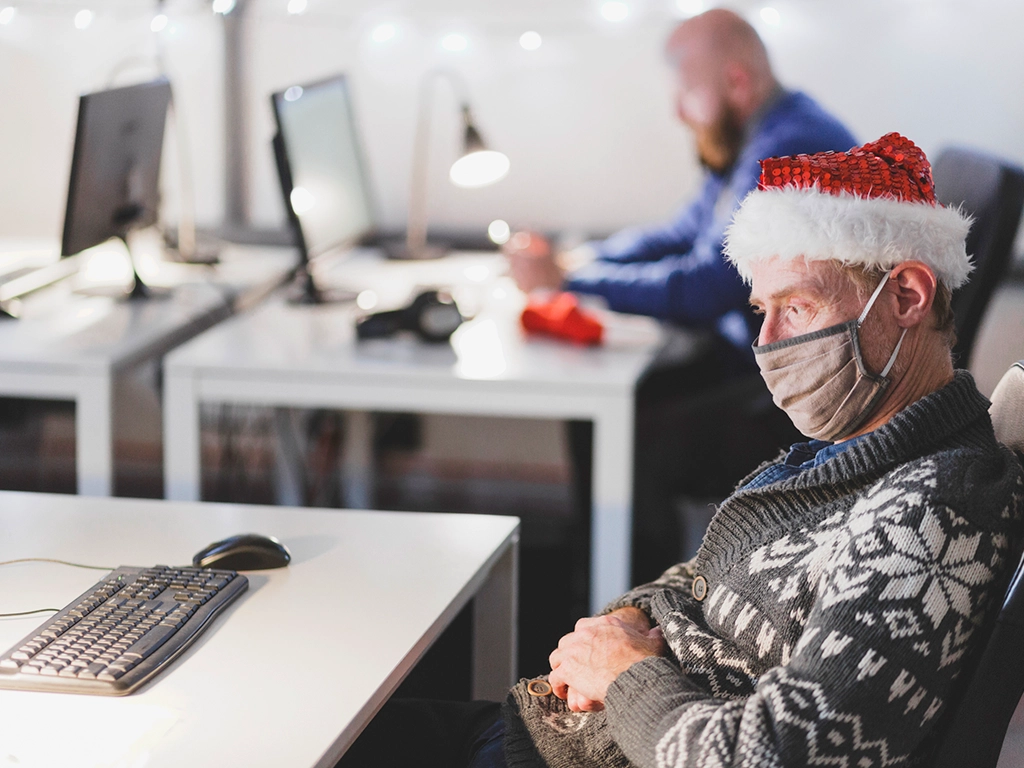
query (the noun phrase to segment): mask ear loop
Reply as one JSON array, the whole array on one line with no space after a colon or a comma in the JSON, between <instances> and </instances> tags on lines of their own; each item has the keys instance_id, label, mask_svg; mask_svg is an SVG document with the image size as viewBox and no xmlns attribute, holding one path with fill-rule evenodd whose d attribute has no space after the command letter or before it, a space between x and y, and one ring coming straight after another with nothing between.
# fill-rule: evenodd
<instances>
[{"instance_id":1,"label":"mask ear loop","mask_svg":"<svg viewBox=\"0 0 1024 768\"><path fill-rule=\"evenodd\" d=\"M885 286L888 279L891 274L892 270L888 270L874 291L857 321L858 330L863 323L869 311ZM885 378L890 371L896 360L906 334L909 329L904 328L895 348L887 363L879 375L880 378Z\"/></svg>"},{"instance_id":2,"label":"mask ear loop","mask_svg":"<svg viewBox=\"0 0 1024 768\"><path fill-rule=\"evenodd\" d=\"M883 289L888 279L891 274L892 270L888 270L883 277L877 286L869 299L857 321L858 328L862 325L871 308Z\"/></svg>"}]
</instances>

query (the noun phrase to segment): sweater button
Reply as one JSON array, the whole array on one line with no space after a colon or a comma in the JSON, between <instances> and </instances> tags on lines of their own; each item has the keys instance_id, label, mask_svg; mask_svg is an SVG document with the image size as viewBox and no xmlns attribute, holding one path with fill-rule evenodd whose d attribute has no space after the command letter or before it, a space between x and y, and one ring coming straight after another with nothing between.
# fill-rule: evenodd
<instances>
[{"instance_id":1,"label":"sweater button","mask_svg":"<svg viewBox=\"0 0 1024 768\"><path fill-rule=\"evenodd\" d=\"M691 589L694 599L700 602L704 600L707 595L708 586L705 577L698 575L693 580Z\"/></svg>"},{"instance_id":2,"label":"sweater button","mask_svg":"<svg viewBox=\"0 0 1024 768\"><path fill-rule=\"evenodd\" d=\"M530 695L537 697L549 696L552 692L552 687L547 681L541 680L532 680L527 685L527 690Z\"/></svg>"}]
</instances>

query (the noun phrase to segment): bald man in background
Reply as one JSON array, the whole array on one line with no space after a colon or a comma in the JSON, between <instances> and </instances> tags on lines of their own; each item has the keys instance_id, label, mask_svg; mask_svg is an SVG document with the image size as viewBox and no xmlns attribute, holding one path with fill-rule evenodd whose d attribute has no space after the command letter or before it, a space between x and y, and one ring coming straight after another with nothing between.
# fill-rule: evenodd
<instances>
[{"instance_id":1,"label":"bald man in background","mask_svg":"<svg viewBox=\"0 0 1024 768\"><path fill-rule=\"evenodd\" d=\"M706 172L699 194L665 225L642 229L630 229L567 253L556 253L543 236L517 232L506 247L511 273L521 290L558 289L601 296L612 310L657 317L670 327L667 344L638 387L634 495L635 539L644 540L645 561L634 566L636 580L651 579L680 557L671 500L681 493L701 497L727 493L744 472L773 455L777 445L792 442L789 425L777 419L781 432L748 443L742 454L692 439L698 433L729 434L729 425L722 422L738 413L722 386L729 380L742 401L764 391L758 379L743 376L755 372L751 345L757 330L743 281L722 255L723 233L740 201L758 184L761 158L846 150L857 143L851 132L807 95L783 88L773 73L764 44L752 26L731 10L715 9L680 23L667 39L666 57L676 76L675 105L678 118L693 132L698 157ZM586 448L586 427L574 426L572 441L580 506L589 507ZM700 332L695 342L693 334L671 334L673 325Z\"/></svg>"}]
</instances>

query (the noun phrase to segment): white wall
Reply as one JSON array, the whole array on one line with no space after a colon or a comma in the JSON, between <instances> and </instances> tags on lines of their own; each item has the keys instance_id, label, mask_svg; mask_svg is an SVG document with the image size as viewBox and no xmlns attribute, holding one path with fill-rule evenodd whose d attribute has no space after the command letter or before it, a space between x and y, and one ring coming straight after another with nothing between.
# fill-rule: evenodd
<instances>
[{"instance_id":1,"label":"white wall","mask_svg":"<svg viewBox=\"0 0 1024 768\"><path fill-rule=\"evenodd\" d=\"M175 97L185 119L197 177L197 202L207 219L217 220L222 216L221 125L221 52L218 20L198 0L175 0L166 4L172 21L160 36L150 31L155 2L103 0L76 2L46 2L39 0L15 0L18 13L0 30L0 236L58 237L62 226L79 93L147 79L158 74L156 59L160 47L175 85ZM93 23L85 30L75 29L74 14L87 6L95 12ZM165 174L168 186L175 186L177 169L171 166ZM173 160L173 139L168 139L169 154ZM0 0L1 10L13 0Z\"/></svg>"},{"instance_id":2,"label":"white wall","mask_svg":"<svg viewBox=\"0 0 1024 768\"><path fill-rule=\"evenodd\" d=\"M309 0L305 14L290 17L284 0L251 0L248 16L253 217L258 224L275 225L282 217L268 145L272 123L267 96L272 90L342 71L350 73L367 154L385 226L404 222L418 84L424 72L439 67L454 69L468 80L478 120L489 142L512 157L512 172L502 184L479 191L456 190L447 183L444 168L456 152L458 137L454 97L442 82L437 91L430 210L432 223L482 228L496 216L522 226L600 231L663 217L690 193L698 177L686 132L672 117L669 75L660 56L663 39L680 14L674 0L630 0L631 16L618 25L602 19L599 0L412 0ZM783 82L805 89L842 117L863 141L899 129L931 153L951 142L969 143L1024 163L1024 3L1016 0L769 0L781 15L780 27L768 27L757 15L762 4L740 0L732 6L749 14L764 36ZM157 5L143 0L18 0L18 14L0 33L0 235L58 235L62 221L77 92L104 87L114 66L127 57L153 57L160 45L186 119L200 221L212 225L223 217L223 169L220 21L202 0L167 0L169 26L158 35L148 29ZM465 34L470 45L458 54L441 49L439 40L450 31ZM528 28L540 32L545 43L534 53L521 49L516 40ZM78 31L72 15L87 2L97 14L89 29ZM369 40L375 25L395 23L396 37L381 45ZM151 74L152 65L123 72L122 82ZM174 168L167 168L167 195L175 196Z\"/></svg>"}]
</instances>

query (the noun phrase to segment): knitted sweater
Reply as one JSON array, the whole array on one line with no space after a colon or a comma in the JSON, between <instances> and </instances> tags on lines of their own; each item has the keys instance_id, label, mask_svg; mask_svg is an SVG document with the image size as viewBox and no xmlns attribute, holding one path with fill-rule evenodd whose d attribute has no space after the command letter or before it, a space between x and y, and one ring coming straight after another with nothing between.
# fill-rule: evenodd
<instances>
[{"instance_id":1,"label":"knitted sweater","mask_svg":"<svg viewBox=\"0 0 1024 768\"><path fill-rule=\"evenodd\" d=\"M959 693L974 653L979 649L1013 569L1024 509L1024 474L1014 455L995 441L985 399L967 372L958 371L952 383L916 402L834 459L786 480L734 493L718 510L695 560L672 568L655 582L633 590L607 608L636 605L662 627L670 653L634 664L610 685L603 713L573 713L557 698L529 696L522 683L513 690L506 707L508 765L589 766L770 767L820 765L860 768L921 765L932 748L937 725ZM691 587L699 575L707 583L705 598L698 602Z\"/></svg>"}]
</instances>

